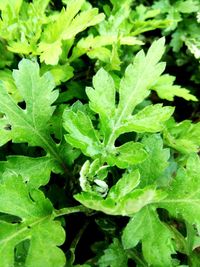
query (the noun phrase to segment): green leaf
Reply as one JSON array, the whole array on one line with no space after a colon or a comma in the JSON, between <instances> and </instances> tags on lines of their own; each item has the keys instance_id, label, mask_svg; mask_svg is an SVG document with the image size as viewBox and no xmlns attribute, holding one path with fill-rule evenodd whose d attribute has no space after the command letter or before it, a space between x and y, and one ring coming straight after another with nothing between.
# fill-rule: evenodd
<instances>
[{"instance_id":1,"label":"green leaf","mask_svg":"<svg viewBox=\"0 0 200 267\"><path fill-rule=\"evenodd\" d=\"M162 104L156 104L154 105L149 105L147 106L136 114L130 117L125 121L124 122L123 128L127 131L133 131L141 133L144 132L154 132L152 133L158 132L163 130L164 126L164 122L168 120L171 116L173 114L174 108L172 107L162 107Z\"/></svg>"},{"instance_id":2,"label":"green leaf","mask_svg":"<svg viewBox=\"0 0 200 267\"><path fill-rule=\"evenodd\" d=\"M45 185L49 182L51 170L55 170L56 166L55 162L50 158L46 156L44 157L32 158L24 156L9 156L5 162L0 161L0 167L2 174L2 178L0 179L4 179L4 177L11 176L21 175L23 177L23 181L27 183L29 187L34 188L38 188L43 185Z\"/></svg>"},{"instance_id":3,"label":"green leaf","mask_svg":"<svg viewBox=\"0 0 200 267\"><path fill-rule=\"evenodd\" d=\"M16 86L24 100L26 105L25 109L24 109L17 105L11 95L7 91L5 87L1 83L0 98L0 112L4 113L9 125L11 126L12 133L12 141L17 143L22 142L26 142L32 146L40 146L48 152L62 164L62 161L57 151L57 147L50 136L49 121L55 109L52 105L58 96L58 91L53 91L54 87L53 77L49 73L45 73L42 77L39 73L39 65L27 59L23 59L19 64L19 70L14 70L13 75Z\"/></svg>"},{"instance_id":4,"label":"green leaf","mask_svg":"<svg viewBox=\"0 0 200 267\"><path fill-rule=\"evenodd\" d=\"M168 228L160 221L156 212L154 208L149 206L144 208L139 212L135 215L133 217L125 228L122 237L122 242L125 249L129 249L135 247L141 240L142 244L142 251L145 259L150 265L155 266L173 266L172 262L171 255L174 251L172 243L172 238L173 236Z\"/></svg>"},{"instance_id":5,"label":"green leaf","mask_svg":"<svg viewBox=\"0 0 200 267\"><path fill-rule=\"evenodd\" d=\"M112 78L107 75L104 71L100 70L100 73L97 73L94 79L93 83L95 90L93 92L91 88L87 89L87 94L89 98L90 102L90 106L93 110L99 114L103 132L105 131L103 126L106 125L106 130L104 138L104 143L108 150L113 148L114 143L117 137L122 133L127 132L127 130L124 126L125 123L127 123L127 118L131 119L132 113L136 106L143 101L145 97L147 97L149 93L149 89L153 83L157 80L164 69L163 63L158 63L161 57L164 52L164 38L154 42L148 51L146 57L143 51L141 51L135 56L133 64L129 65L126 70L124 78L123 77L120 84L119 93L119 101L118 105L115 109L115 115L113 115L114 111L115 104L116 92L114 93L113 83ZM104 94L99 95L101 91L100 87L102 83L102 80L108 81L108 85L106 85L107 89L111 84L113 85L108 90L110 91L105 94L110 96L107 101L107 105L110 104L109 112L107 112L107 116L105 119L105 109L99 109L93 108L105 102ZM105 82L104 84L103 89L105 87ZM145 76L145 79L141 78Z\"/></svg>"},{"instance_id":6,"label":"green leaf","mask_svg":"<svg viewBox=\"0 0 200 267\"><path fill-rule=\"evenodd\" d=\"M93 80L93 85L95 89L88 87L86 88L86 92L90 100L89 105L90 108L95 112L99 114L100 114L100 119L102 124L102 128L106 136L107 130L107 126L108 128L110 118L114 117L116 107L115 106L115 93L116 95L114 82L112 78L104 69L100 69L94 77Z\"/></svg>"},{"instance_id":7,"label":"green leaf","mask_svg":"<svg viewBox=\"0 0 200 267\"><path fill-rule=\"evenodd\" d=\"M196 97L194 95L190 94L189 90L185 89L186 88L181 88L181 86L175 85L173 85L175 78L174 76L171 76L167 74L165 74L160 77L157 82L153 85L151 89L157 92L158 96L163 99L170 100L168 101L173 101L175 96L184 98L184 99L188 101L190 100L194 101L198 101Z\"/></svg>"},{"instance_id":8,"label":"green leaf","mask_svg":"<svg viewBox=\"0 0 200 267\"><path fill-rule=\"evenodd\" d=\"M119 117L117 121L118 124L125 118L131 114L136 106L141 103L143 99L147 97L149 93L147 89L149 89L153 83L157 80L164 69L164 63L157 63L161 58L164 52L164 38L162 38L157 41L153 42L152 46L149 49L146 56L142 50L135 56L134 60L133 65L131 65L126 69L125 76L122 80L120 86L119 91L120 97L117 114ZM145 77L145 79L142 78Z\"/></svg>"},{"instance_id":9,"label":"green leaf","mask_svg":"<svg viewBox=\"0 0 200 267\"><path fill-rule=\"evenodd\" d=\"M148 156L147 152L144 150L144 146L140 143L132 142L128 142L123 145L119 147L114 148L107 158L107 161L110 166L116 165L117 166L120 168L127 168L131 166L132 165L137 164L144 161Z\"/></svg>"},{"instance_id":10,"label":"green leaf","mask_svg":"<svg viewBox=\"0 0 200 267\"><path fill-rule=\"evenodd\" d=\"M65 135L65 138L69 144L73 146L73 147L80 148L84 154L89 155L92 157L95 155L99 154L101 150L101 144L99 140L96 132L89 117L84 113L80 111L76 113L71 110L66 110L63 115L64 123L64 128L70 133L67 135Z\"/></svg>"},{"instance_id":11,"label":"green leaf","mask_svg":"<svg viewBox=\"0 0 200 267\"><path fill-rule=\"evenodd\" d=\"M112 198L113 199L119 199L129 193L135 188L137 187L140 182L140 174L138 170L127 173L125 173L122 177L110 190L108 196Z\"/></svg>"},{"instance_id":12,"label":"green leaf","mask_svg":"<svg viewBox=\"0 0 200 267\"><path fill-rule=\"evenodd\" d=\"M56 91L52 92L54 85L52 78L48 73L41 77L39 75L39 68L38 64L25 59L20 62L19 66L19 70L15 70L13 73L15 83L19 91L26 103L26 109L24 110L15 103L12 98L7 92L4 86L1 85L1 89L0 93L1 97L0 104L0 108L1 112L5 113L8 120L12 127L13 137L13 142L27 142L31 145L38 145L43 146L46 142L43 136L46 132L47 124L54 110L54 109L51 105L56 99L58 95Z\"/></svg>"},{"instance_id":13,"label":"green leaf","mask_svg":"<svg viewBox=\"0 0 200 267\"><path fill-rule=\"evenodd\" d=\"M151 135L146 137L145 136L142 140L142 145L143 143L144 147L148 153L148 158L143 162L133 167L137 169L139 169L141 176L141 181L140 186L149 185L156 182L164 173L164 172L168 166L168 161L170 156L170 152L169 149L165 148L164 150L163 145L163 143L162 138L158 135Z\"/></svg>"},{"instance_id":14,"label":"green leaf","mask_svg":"<svg viewBox=\"0 0 200 267\"><path fill-rule=\"evenodd\" d=\"M176 176L172 183L167 192L168 194L167 198L160 203L159 206L168 210L173 216L180 217L184 219L189 223L193 225L196 224L199 228L200 224L200 192L199 183L200 161L198 155L192 153L187 162L186 168L180 167Z\"/></svg>"},{"instance_id":15,"label":"green leaf","mask_svg":"<svg viewBox=\"0 0 200 267\"><path fill-rule=\"evenodd\" d=\"M189 14L193 12L197 12L199 9L199 3L197 1L193 0L187 0L183 1L181 0L180 2L180 0L174 3L176 4L174 5L175 9L177 9L179 12L184 13L189 13Z\"/></svg>"},{"instance_id":16,"label":"green leaf","mask_svg":"<svg viewBox=\"0 0 200 267\"><path fill-rule=\"evenodd\" d=\"M182 153L187 154L193 152L198 152L200 145L200 134L199 136L200 128L200 123L192 123L191 121L187 120L177 123L172 119L168 122L167 123L167 127L164 132L164 137L167 144L171 147L181 152Z\"/></svg>"},{"instance_id":17,"label":"green leaf","mask_svg":"<svg viewBox=\"0 0 200 267\"><path fill-rule=\"evenodd\" d=\"M8 120L6 119L8 118L3 117L1 118L0 119L0 146L2 146L12 139L12 134L10 125Z\"/></svg>"},{"instance_id":18,"label":"green leaf","mask_svg":"<svg viewBox=\"0 0 200 267\"><path fill-rule=\"evenodd\" d=\"M22 181L22 178L15 176L7 177L0 185L0 212L7 214L16 216L20 218L19 223L11 223L1 220L0 222L1 226L0 237L0 248L1 266L9 267L10 266L14 266L14 259L15 247L25 240L29 240L30 243L24 266L31 267L39 266L49 267L54 266L63 267L65 263L65 258L63 253L57 246L61 245L64 241L65 236L63 230L58 221L54 221L52 215L53 209L49 200L45 198L42 192L37 190L29 190L28 186Z\"/></svg>"},{"instance_id":19,"label":"green leaf","mask_svg":"<svg viewBox=\"0 0 200 267\"><path fill-rule=\"evenodd\" d=\"M101 267L117 267L121 266L125 267L128 266L128 259L126 254L121 244L118 239L114 238L112 245L111 243L105 251L104 249L104 255L100 257L100 258L98 261L98 266Z\"/></svg>"}]
</instances>

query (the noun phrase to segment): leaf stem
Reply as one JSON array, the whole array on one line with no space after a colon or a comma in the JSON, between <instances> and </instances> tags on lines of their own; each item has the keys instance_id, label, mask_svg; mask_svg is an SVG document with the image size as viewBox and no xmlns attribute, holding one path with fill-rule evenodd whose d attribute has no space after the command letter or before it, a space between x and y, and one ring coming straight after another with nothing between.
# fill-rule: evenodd
<instances>
[{"instance_id":1,"label":"leaf stem","mask_svg":"<svg viewBox=\"0 0 200 267\"><path fill-rule=\"evenodd\" d=\"M72 207L68 207L57 210L54 210L55 216L56 217L62 216L74 213L81 212L87 213L91 213L92 210L85 207L85 206L80 205L78 206Z\"/></svg>"},{"instance_id":2,"label":"leaf stem","mask_svg":"<svg viewBox=\"0 0 200 267\"><path fill-rule=\"evenodd\" d=\"M147 265L144 260L140 257L139 253L134 249L130 249L132 250L128 250L127 253L129 257L130 258L134 260L135 260L136 263L140 265L139 266L143 267L147 267Z\"/></svg>"}]
</instances>

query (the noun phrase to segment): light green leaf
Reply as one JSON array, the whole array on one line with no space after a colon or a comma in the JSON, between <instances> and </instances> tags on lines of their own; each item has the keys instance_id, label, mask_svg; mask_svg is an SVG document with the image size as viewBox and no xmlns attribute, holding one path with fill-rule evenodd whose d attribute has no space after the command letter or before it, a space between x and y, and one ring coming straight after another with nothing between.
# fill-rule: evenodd
<instances>
[{"instance_id":1,"label":"light green leaf","mask_svg":"<svg viewBox=\"0 0 200 267\"><path fill-rule=\"evenodd\" d=\"M173 236L168 228L160 221L156 212L154 208L149 206L144 208L139 212L133 216L133 217L125 228L122 237L122 242L125 249L134 248L141 240L142 244L142 250L144 257L149 264L153 266L168 266L172 267L173 266L172 262L171 255L174 251L172 243L172 238Z\"/></svg>"},{"instance_id":2,"label":"light green leaf","mask_svg":"<svg viewBox=\"0 0 200 267\"><path fill-rule=\"evenodd\" d=\"M115 198L116 193L114 189L110 188L112 193L108 195L105 199L101 196L96 193L92 192L83 192L74 196L75 199L85 206L89 208L94 210L101 211L107 214L114 215L131 216L136 213L140 211L144 207L152 203L157 203L162 199L166 197L166 193L155 189L155 187L147 187L143 189L137 189L133 190L120 198ZM116 189L117 191L117 186Z\"/></svg>"},{"instance_id":3,"label":"light green leaf","mask_svg":"<svg viewBox=\"0 0 200 267\"><path fill-rule=\"evenodd\" d=\"M79 148L81 149L83 153L92 157L95 155L99 154L101 150L101 144L99 140L96 132L89 117L84 113L80 111L76 113L71 110L66 110L63 115L64 123L64 127L69 133L69 134L65 136L66 141L74 147Z\"/></svg>"},{"instance_id":4,"label":"light green leaf","mask_svg":"<svg viewBox=\"0 0 200 267\"><path fill-rule=\"evenodd\" d=\"M167 198L159 203L159 207L167 209L173 216L177 217L181 217L192 225L196 224L199 228L200 224L200 191L199 182L200 164L200 160L197 154L191 154L187 162L186 168L180 168L176 176L168 190L168 194Z\"/></svg>"},{"instance_id":5,"label":"light green leaf","mask_svg":"<svg viewBox=\"0 0 200 267\"><path fill-rule=\"evenodd\" d=\"M144 161L148 156L147 152L144 150L144 146L140 143L130 142L128 142L123 145L119 147L117 147L113 149L112 150L107 157L107 161L110 166L116 165L117 166L120 168L126 168L131 166L132 165L137 164Z\"/></svg>"},{"instance_id":6,"label":"light green leaf","mask_svg":"<svg viewBox=\"0 0 200 267\"><path fill-rule=\"evenodd\" d=\"M152 90L156 91L159 97L166 100L173 101L175 96L184 98L185 100L190 101L188 100L197 101L197 99L194 95L190 94L189 90L185 89L186 88L181 88L181 86L177 85L173 85L175 78L176 77L167 74L163 74L158 80L151 88Z\"/></svg>"},{"instance_id":7,"label":"light green leaf","mask_svg":"<svg viewBox=\"0 0 200 267\"><path fill-rule=\"evenodd\" d=\"M26 240L29 240L30 243L26 259L23 266L32 267L63 267L65 263L65 257L62 251L56 247L63 243L65 237L64 232L58 221L54 221L52 215L53 209L49 200L45 198L42 192L37 190L29 190L28 186L22 181L22 178L16 176L6 177L4 182L0 184L0 212L7 214L16 216L20 218L19 223L11 223L1 220L0 223L0 256L1 260L0 267L7 267L14 266L14 259L15 247Z\"/></svg>"},{"instance_id":8,"label":"light green leaf","mask_svg":"<svg viewBox=\"0 0 200 267\"><path fill-rule=\"evenodd\" d=\"M118 239L114 238L112 245L111 243L105 251L104 249L104 255L100 257L100 258L98 261L98 266L101 267L117 267L121 266L125 267L128 266L128 259L126 254L121 244Z\"/></svg>"},{"instance_id":9,"label":"light green leaf","mask_svg":"<svg viewBox=\"0 0 200 267\"><path fill-rule=\"evenodd\" d=\"M144 132L158 132L163 130L164 126L164 122L168 120L174 112L174 108L172 107L166 106L168 107L162 107L162 104L157 104L155 105L151 105L147 106L136 114L127 118L128 119L124 121L123 129L127 131L133 131L141 133Z\"/></svg>"}]
</instances>

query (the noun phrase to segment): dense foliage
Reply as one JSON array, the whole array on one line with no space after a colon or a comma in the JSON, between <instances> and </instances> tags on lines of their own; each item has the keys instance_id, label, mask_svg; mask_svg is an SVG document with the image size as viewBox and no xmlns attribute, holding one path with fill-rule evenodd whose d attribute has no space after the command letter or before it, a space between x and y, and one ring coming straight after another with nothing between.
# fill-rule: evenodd
<instances>
[{"instance_id":1,"label":"dense foliage","mask_svg":"<svg viewBox=\"0 0 200 267\"><path fill-rule=\"evenodd\" d=\"M199 157L200 137L199 107L200 61L200 2L196 0L120 0L105 0L101 1L71 0L54 1L46 0L0 0L1 19L0 24L0 191L0 267L67 267L78 266L87 267L98 266L103 267L150 266L155 267L200 266L200 161Z\"/></svg>"}]
</instances>

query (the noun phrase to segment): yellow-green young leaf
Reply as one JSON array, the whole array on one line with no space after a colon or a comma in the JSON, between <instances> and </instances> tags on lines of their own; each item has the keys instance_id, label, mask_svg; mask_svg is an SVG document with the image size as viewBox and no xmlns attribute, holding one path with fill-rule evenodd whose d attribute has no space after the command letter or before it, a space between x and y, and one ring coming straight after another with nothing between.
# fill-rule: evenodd
<instances>
[{"instance_id":1,"label":"yellow-green young leaf","mask_svg":"<svg viewBox=\"0 0 200 267\"><path fill-rule=\"evenodd\" d=\"M118 266L128 267L128 258L121 244L118 239L115 238L113 241L104 252L103 257L102 255L98 261L98 266L101 267L120 267Z\"/></svg>"},{"instance_id":2,"label":"yellow-green young leaf","mask_svg":"<svg viewBox=\"0 0 200 267\"><path fill-rule=\"evenodd\" d=\"M40 56L41 61L45 61L46 64L56 65L62 52L62 40L67 40L72 39L80 32L84 30L88 27L100 23L104 18L104 14L98 14L98 10L96 8L92 8L86 11L83 11L78 14L85 0L75 0L73 1L69 1L65 10L64 7L57 17L56 20L51 23L50 22L44 31L42 36L41 41L38 48L38 52Z\"/></svg>"},{"instance_id":3,"label":"yellow-green young leaf","mask_svg":"<svg viewBox=\"0 0 200 267\"><path fill-rule=\"evenodd\" d=\"M119 43L122 45L141 45L144 43L135 37L131 36L124 36L126 37L114 35L109 34L109 35L94 36L90 35L88 37L84 38L81 39L74 48L72 52L72 54L69 60L70 62L81 56L86 53L89 57L93 58L97 58L104 61L104 62L108 62L108 56L111 56L111 50L105 47L105 46L109 46L115 44L115 43Z\"/></svg>"},{"instance_id":4,"label":"yellow-green young leaf","mask_svg":"<svg viewBox=\"0 0 200 267\"><path fill-rule=\"evenodd\" d=\"M119 147L113 148L108 155L106 159L107 159L108 164L111 166L115 165L119 167L120 168L127 168L131 166L132 165L140 163L144 161L148 156L147 152L145 151L144 146L140 143L130 142L128 142L123 145Z\"/></svg>"},{"instance_id":5,"label":"yellow-green young leaf","mask_svg":"<svg viewBox=\"0 0 200 267\"><path fill-rule=\"evenodd\" d=\"M60 85L63 82L65 82L73 77L73 74L74 68L67 64L61 65L57 64L59 65L53 66L47 65L43 65L41 69L41 73L44 73L48 71L51 73L54 79L56 85Z\"/></svg>"},{"instance_id":6,"label":"yellow-green young leaf","mask_svg":"<svg viewBox=\"0 0 200 267\"><path fill-rule=\"evenodd\" d=\"M23 266L32 267L38 266L39 267L63 267L65 263L65 258L64 253L56 246L60 246L64 242L65 234L59 222L54 220L53 215L52 217L53 208L49 200L45 198L42 192L38 190L29 190L28 185L24 183L21 177L17 176L7 176L4 181L0 185L0 212L13 216L17 216L16 222L8 222L0 218L0 267L6 267L15 266L15 248L23 242L28 241L29 245L25 262L21 262Z\"/></svg>"},{"instance_id":7,"label":"yellow-green young leaf","mask_svg":"<svg viewBox=\"0 0 200 267\"><path fill-rule=\"evenodd\" d=\"M190 93L190 91L178 85L173 85L175 78L174 76L171 76L167 74L163 74L158 80L151 88L152 90L156 91L159 97L166 100L173 101L175 96L184 98L186 100L198 101L196 97Z\"/></svg>"},{"instance_id":8,"label":"yellow-green young leaf","mask_svg":"<svg viewBox=\"0 0 200 267\"><path fill-rule=\"evenodd\" d=\"M101 151L101 144L99 140L96 132L89 117L84 113L80 111L76 113L69 109L64 112L63 116L64 122L63 127L70 133L66 135L65 134L65 138L68 143L74 147L79 148L81 149L84 154L92 157L100 153Z\"/></svg>"},{"instance_id":9,"label":"yellow-green young leaf","mask_svg":"<svg viewBox=\"0 0 200 267\"><path fill-rule=\"evenodd\" d=\"M16 11L16 15L18 13L22 4L23 0L6 0L4 1L0 1L0 10L5 10L7 7L8 6L12 8L15 13Z\"/></svg>"},{"instance_id":10,"label":"yellow-green young leaf","mask_svg":"<svg viewBox=\"0 0 200 267\"><path fill-rule=\"evenodd\" d=\"M200 189L199 182L200 164L200 160L197 154L191 154L187 162L186 168L180 168L176 176L173 180L171 185L167 191L168 195L167 198L159 203L159 207L166 208L174 217L180 216L192 225L196 224L200 228Z\"/></svg>"},{"instance_id":11,"label":"yellow-green young leaf","mask_svg":"<svg viewBox=\"0 0 200 267\"><path fill-rule=\"evenodd\" d=\"M24 156L9 156L8 158L7 156L7 161L1 161L0 164L0 168L1 178L0 180L6 178L4 177L15 175L13 176L20 175L22 176L24 182L26 182L29 187L34 188L38 188L43 185L45 185L49 182L50 176L50 174L52 170L56 171L56 162L53 161L52 158L46 156L44 157L33 158Z\"/></svg>"},{"instance_id":12,"label":"yellow-green young leaf","mask_svg":"<svg viewBox=\"0 0 200 267\"><path fill-rule=\"evenodd\" d=\"M133 216L133 217L125 228L122 237L122 242L125 249L133 248L140 242L142 242L142 250L144 257L148 263L152 266L166 266L173 267L171 255L174 251L172 240L173 235L170 231L159 219L154 207L148 207L150 206L144 208L139 212Z\"/></svg>"},{"instance_id":13,"label":"yellow-green young leaf","mask_svg":"<svg viewBox=\"0 0 200 267\"><path fill-rule=\"evenodd\" d=\"M150 105L146 107L140 111L135 115L128 117L124 122L123 129L127 131L128 132L133 131L141 133L144 132L154 132L152 133L158 132L163 130L164 126L164 122L168 120L174 112L174 108L172 107L166 106L168 107L162 107L162 104L157 104L155 105Z\"/></svg>"}]
</instances>

